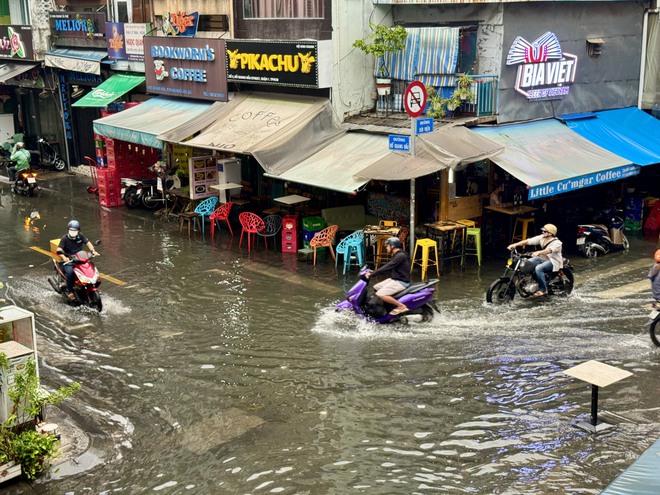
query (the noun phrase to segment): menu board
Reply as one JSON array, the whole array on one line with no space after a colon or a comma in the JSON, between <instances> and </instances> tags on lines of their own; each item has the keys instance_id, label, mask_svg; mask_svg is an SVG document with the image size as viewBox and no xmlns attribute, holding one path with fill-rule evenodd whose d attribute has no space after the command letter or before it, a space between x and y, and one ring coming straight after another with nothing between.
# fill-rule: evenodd
<instances>
[{"instance_id":1,"label":"menu board","mask_svg":"<svg viewBox=\"0 0 660 495\"><path fill-rule=\"evenodd\" d=\"M218 184L218 171L215 157L211 156L202 156L198 157L189 158L190 195L191 200L206 198L217 195L217 191L209 187Z\"/></svg>"}]
</instances>

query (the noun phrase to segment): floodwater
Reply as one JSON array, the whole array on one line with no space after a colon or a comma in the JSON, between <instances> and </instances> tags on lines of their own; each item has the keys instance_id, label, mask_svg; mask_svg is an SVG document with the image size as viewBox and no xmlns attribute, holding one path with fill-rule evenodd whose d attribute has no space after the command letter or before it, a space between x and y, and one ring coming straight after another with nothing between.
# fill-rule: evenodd
<instances>
[{"instance_id":1,"label":"floodwater","mask_svg":"<svg viewBox=\"0 0 660 495\"><path fill-rule=\"evenodd\" d=\"M485 289L502 272L503 260L488 260L480 269L472 262L464 273L454 268L438 285L438 314L433 322L407 326L374 326L332 309L355 278L355 269L344 277L325 257L317 268L293 257L260 249L250 255L223 231L219 239L179 234L177 225L159 220L146 211L104 210L84 190L84 179L67 177L50 181L39 198L13 197L7 185L0 185L0 225L3 229L0 279L6 284L6 297L36 314L42 376L48 388L78 380L84 388L64 409L90 433L89 452L36 486L40 493L287 494L415 494L438 493L499 494L598 493L660 436L660 399L656 375L660 370L660 351L653 346L644 327L650 300L650 285L645 278L656 242L633 236L630 253L617 253L592 261L569 253L576 270L576 290L570 298L534 302L517 300L512 306L494 307L485 303ZM79 218L89 239L101 239L99 269L126 284L103 281L103 313L68 306L49 288L50 260L28 247L48 248L48 240L61 236L70 217ZM589 418L590 386L562 372L591 358L632 372L633 376L600 391L600 418L618 426L595 437L573 426ZM27 220L35 210L41 217Z\"/></svg>"}]
</instances>

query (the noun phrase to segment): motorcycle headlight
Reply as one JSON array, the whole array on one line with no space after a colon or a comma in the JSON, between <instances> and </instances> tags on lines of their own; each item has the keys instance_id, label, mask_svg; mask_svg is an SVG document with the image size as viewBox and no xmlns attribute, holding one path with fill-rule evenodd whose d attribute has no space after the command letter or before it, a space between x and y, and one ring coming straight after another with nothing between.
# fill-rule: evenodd
<instances>
[{"instance_id":1,"label":"motorcycle headlight","mask_svg":"<svg viewBox=\"0 0 660 495\"><path fill-rule=\"evenodd\" d=\"M512 258L508 259L506 264L508 265L506 266L511 266L513 264L513 260L511 259Z\"/></svg>"}]
</instances>

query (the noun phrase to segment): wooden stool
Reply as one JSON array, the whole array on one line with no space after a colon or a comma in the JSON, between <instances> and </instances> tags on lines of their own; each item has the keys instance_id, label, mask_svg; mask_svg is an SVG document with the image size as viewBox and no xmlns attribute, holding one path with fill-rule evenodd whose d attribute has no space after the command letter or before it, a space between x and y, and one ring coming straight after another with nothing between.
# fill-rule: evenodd
<instances>
[{"instance_id":1,"label":"wooden stool","mask_svg":"<svg viewBox=\"0 0 660 495\"><path fill-rule=\"evenodd\" d=\"M526 240L527 236L528 228L530 224L534 224L534 218L530 217L530 218L517 217L514 227L511 242ZM517 234L519 225L521 226L521 230L520 234Z\"/></svg>"},{"instance_id":2,"label":"wooden stool","mask_svg":"<svg viewBox=\"0 0 660 495\"><path fill-rule=\"evenodd\" d=\"M424 239L420 239L416 241L411 264L411 272L416 264L421 266L422 272L421 276L422 280L426 280L426 273L429 266L435 265L438 277L440 276L438 254L438 246L437 241L426 238ZM421 246L422 254L421 262L416 260L417 248ZM434 249L435 262L429 259L430 251Z\"/></svg>"},{"instance_id":3,"label":"wooden stool","mask_svg":"<svg viewBox=\"0 0 660 495\"><path fill-rule=\"evenodd\" d=\"M466 229L465 252L465 256L471 255L477 256L478 261L478 265L481 266L482 253L481 252L481 228L476 228L469 227ZM474 247L469 247L469 240L472 239L474 243ZM463 266L465 263L465 257L463 259Z\"/></svg>"},{"instance_id":4,"label":"wooden stool","mask_svg":"<svg viewBox=\"0 0 660 495\"><path fill-rule=\"evenodd\" d=\"M191 232L191 223L194 231L196 231L201 226L200 221L201 216L197 213L193 212L185 212L180 214L179 215L179 233L181 233L183 229L184 222L187 222L188 230L188 234L190 238Z\"/></svg>"}]
</instances>

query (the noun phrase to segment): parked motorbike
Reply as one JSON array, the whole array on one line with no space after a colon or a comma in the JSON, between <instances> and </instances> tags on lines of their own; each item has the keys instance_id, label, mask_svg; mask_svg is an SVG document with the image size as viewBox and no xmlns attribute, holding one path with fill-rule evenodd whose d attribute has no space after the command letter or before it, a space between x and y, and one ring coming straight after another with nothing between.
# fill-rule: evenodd
<instances>
[{"instance_id":1,"label":"parked motorbike","mask_svg":"<svg viewBox=\"0 0 660 495\"><path fill-rule=\"evenodd\" d=\"M588 258L593 258L604 255L612 251L627 250L630 243L623 232L624 220L616 214L621 211L613 208L609 208L600 212L594 217L594 221L598 223L578 225L578 231L576 243L578 251L580 254Z\"/></svg>"},{"instance_id":2,"label":"parked motorbike","mask_svg":"<svg viewBox=\"0 0 660 495\"><path fill-rule=\"evenodd\" d=\"M57 293L62 295L65 301L69 302L66 293L66 275L62 265L73 262L75 278L73 292L75 296L75 304L87 306L100 312L102 311L102 300L98 288L101 282L99 271L91 260L95 256L84 250L82 250L73 256L69 262L61 263L54 259L53 261L55 272L55 277L48 277L48 281L52 287Z\"/></svg>"},{"instance_id":3,"label":"parked motorbike","mask_svg":"<svg viewBox=\"0 0 660 495\"><path fill-rule=\"evenodd\" d=\"M491 284L487 291L486 298L487 302L499 304L511 302L517 294L524 298L530 297L539 290L538 282L534 278L535 265L529 262L532 253L518 253L515 247L511 252L502 276ZM556 272L545 274L548 290L548 295L567 296L572 292L574 285L573 267L567 259L563 257L563 268Z\"/></svg>"},{"instance_id":4,"label":"parked motorbike","mask_svg":"<svg viewBox=\"0 0 660 495\"><path fill-rule=\"evenodd\" d=\"M66 163L62 157L57 152L44 138L38 138L39 150L37 151L30 151L32 156L31 165L32 168L38 170L44 168L53 169L57 171L63 171L66 167Z\"/></svg>"},{"instance_id":5,"label":"parked motorbike","mask_svg":"<svg viewBox=\"0 0 660 495\"><path fill-rule=\"evenodd\" d=\"M35 192L41 189L37 184L37 173L31 169L24 169L16 173L16 179L12 187L13 191L18 194L22 194L28 196L33 196Z\"/></svg>"},{"instance_id":6,"label":"parked motorbike","mask_svg":"<svg viewBox=\"0 0 660 495\"><path fill-rule=\"evenodd\" d=\"M388 314L394 307L383 302L370 287L370 280L365 276L369 271L366 266L361 269L358 282L346 293L346 299L336 306L336 311L350 309L365 319L379 323L390 323L395 322L405 324L415 322L429 322L433 320L435 307L434 297L435 285L440 281L436 279L431 279L426 282L413 283L407 288L392 296L408 307L410 311L397 315Z\"/></svg>"},{"instance_id":7,"label":"parked motorbike","mask_svg":"<svg viewBox=\"0 0 660 495\"><path fill-rule=\"evenodd\" d=\"M656 301L653 309L648 317L647 325L650 331L650 336L653 342L656 346L660 347L660 301Z\"/></svg>"}]
</instances>

